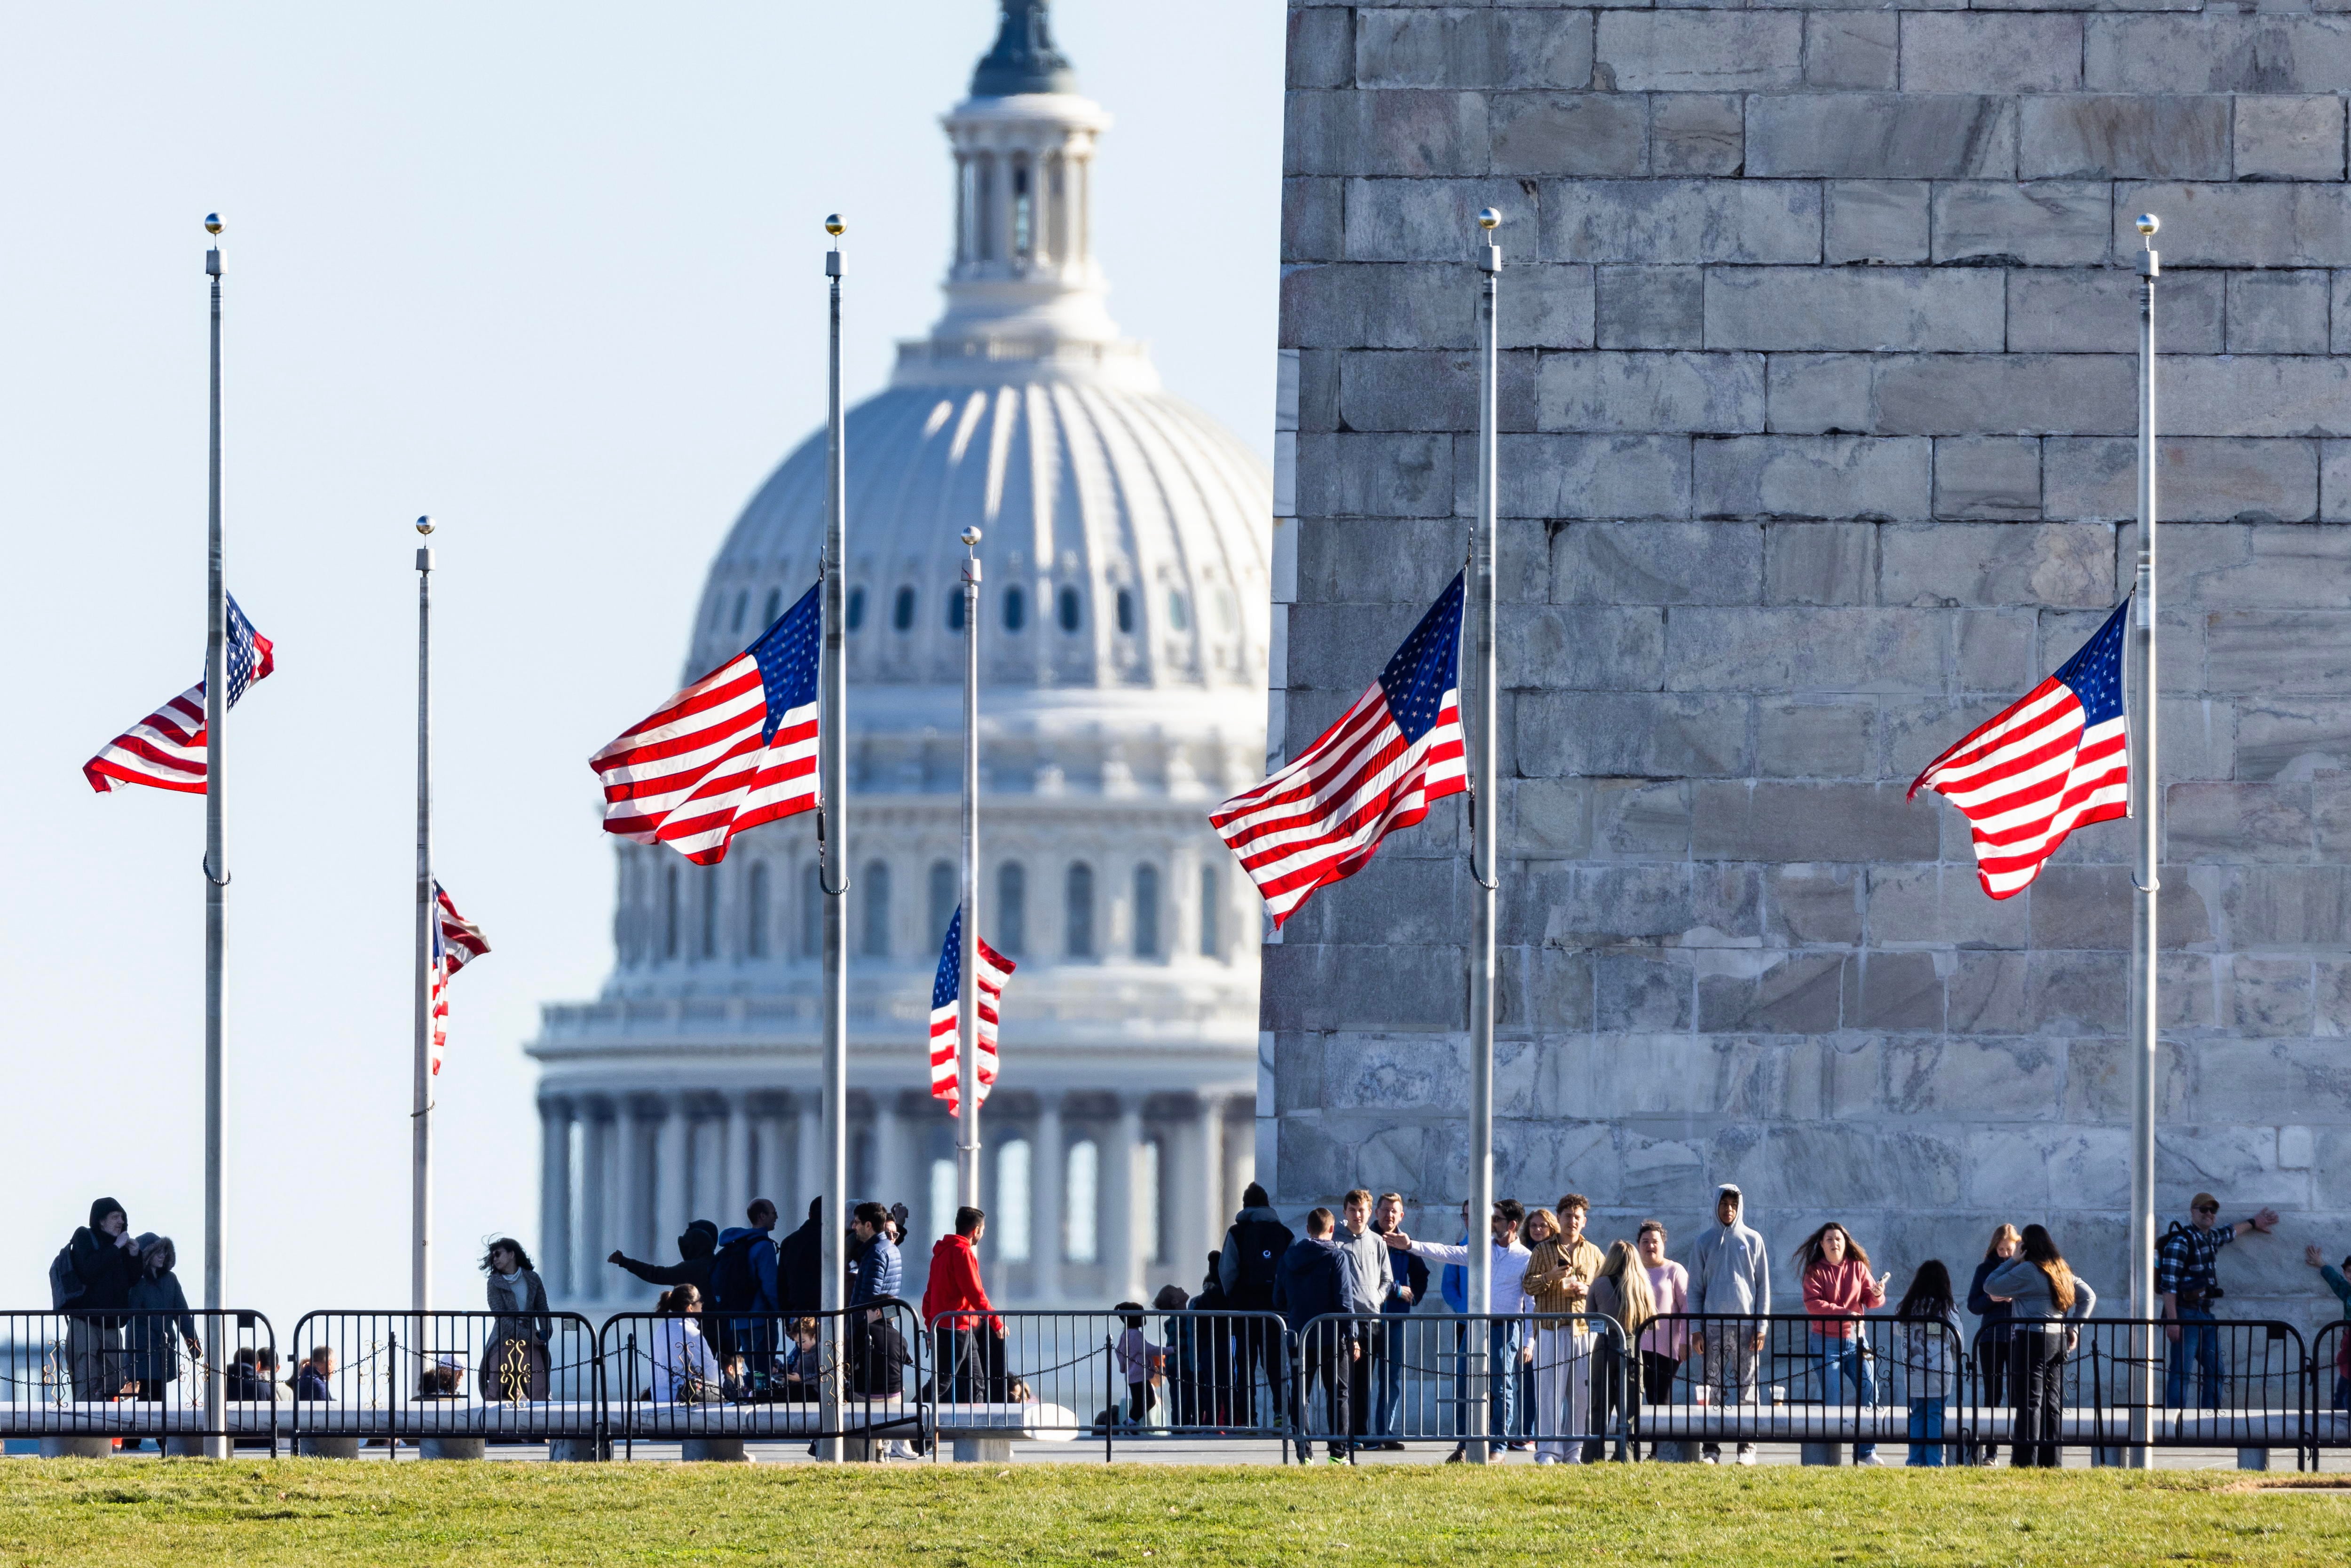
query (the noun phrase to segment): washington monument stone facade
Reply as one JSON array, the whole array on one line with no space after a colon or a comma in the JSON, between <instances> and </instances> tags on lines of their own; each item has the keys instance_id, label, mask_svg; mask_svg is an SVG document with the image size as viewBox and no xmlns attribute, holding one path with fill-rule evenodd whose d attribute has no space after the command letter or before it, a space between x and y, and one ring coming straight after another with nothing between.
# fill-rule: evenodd
<instances>
[{"instance_id":1,"label":"washington monument stone facade","mask_svg":"<svg viewBox=\"0 0 2351 1568\"><path fill-rule=\"evenodd\" d=\"M1293 754L1353 699L1463 560L1474 496L1473 214L1501 209L1501 899L1497 1190L1533 1203L1587 1192L1604 1238L1653 1213L1687 1239L1719 1181L1739 1181L1776 1253L1834 1215L1898 1274L1935 1255L1966 1276L1999 1220L2047 1222L2081 1272L2126 1312L2127 824L2082 830L2026 894L1994 903L1979 889L1964 820L1907 785L1930 758L2064 662L2126 593L2133 554L2137 213L2159 214L2163 550L2161 719L2168 801L2158 1208L2168 1222L2199 1187L2287 1218L2223 1256L2231 1314L2335 1315L2300 1255L2308 1239L2342 1254L2351 1214L2351 196L2344 179L2351 19L2148 0L2146 8L1600 8L1520 3L1420 8L1292 0L1289 47L1272 747ZM1447 1207L1466 1190L1467 866L1457 800L1304 907L1264 954L1259 1165L1289 1208L1364 1184Z\"/></svg>"}]
</instances>

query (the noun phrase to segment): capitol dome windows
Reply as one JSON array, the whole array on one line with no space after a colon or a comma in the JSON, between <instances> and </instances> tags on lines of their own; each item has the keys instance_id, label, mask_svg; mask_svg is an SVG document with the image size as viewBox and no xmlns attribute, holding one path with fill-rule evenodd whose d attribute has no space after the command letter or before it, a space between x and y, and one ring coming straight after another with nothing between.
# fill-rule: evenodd
<instances>
[{"instance_id":1,"label":"capitol dome windows","mask_svg":"<svg viewBox=\"0 0 2351 1568\"><path fill-rule=\"evenodd\" d=\"M991 1219L990 1235L997 1258L1003 1262L1026 1262L1030 1258L1031 1145L1026 1138L1016 1137L1000 1145L997 1156L996 1198L993 1213L1001 1219Z\"/></svg>"},{"instance_id":2,"label":"capitol dome windows","mask_svg":"<svg viewBox=\"0 0 2351 1568\"><path fill-rule=\"evenodd\" d=\"M1008 587L1003 601L1003 625L1008 632L1018 633L1024 629L1026 619L1026 596L1022 588L1016 584Z\"/></svg>"},{"instance_id":3,"label":"capitol dome windows","mask_svg":"<svg viewBox=\"0 0 2351 1568\"><path fill-rule=\"evenodd\" d=\"M1134 956L1144 960L1160 957L1160 873L1155 866L1146 863L1134 868L1133 883L1134 913L1132 947Z\"/></svg>"},{"instance_id":4,"label":"capitol dome windows","mask_svg":"<svg viewBox=\"0 0 2351 1568\"><path fill-rule=\"evenodd\" d=\"M698 933L698 956L705 961L717 957L719 875L715 868L703 868L699 873L701 911Z\"/></svg>"},{"instance_id":5,"label":"capitol dome windows","mask_svg":"<svg viewBox=\"0 0 2351 1568\"><path fill-rule=\"evenodd\" d=\"M803 867L799 909L799 957L814 960L821 958L823 895L820 881L820 862L811 859Z\"/></svg>"},{"instance_id":6,"label":"capitol dome windows","mask_svg":"<svg viewBox=\"0 0 2351 1568\"><path fill-rule=\"evenodd\" d=\"M1064 1192L1063 1256L1067 1261L1081 1263L1095 1263L1099 1255L1099 1148L1091 1138L1074 1142L1068 1150Z\"/></svg>"},{"instance_id":7,"label":"capitol dome windows","mask_svg":"<svg viewBox=\"0 0 2351 1568\"><path fill-rule=\"evenodd\" d=\"M1214 958L1219 956L1219 878L1217 869L1214 864L1204 864L1200 875L1199 953L1202 957Z\"/></svg>"},{"instance_id":8,"label":"capitol dome windows","mask_svg":"<svg viewBox=\"0 0 2351 1568\"><path fill-rule=\"evenodd\" d=\"M1060 591L1058 599L1058 619L1063 632L1075 633L1080 630L1081 622L1081 609L1080 596L1076 588L1064 586Z\"/></svg>"},{"instance_id":9,"label":"capitol dome windows","mask_svg":"<svg viewBox=\"0 0 2351 1568\"><path fill-rule=\"evenodd\" d=\"M769 956L769 872L766 862L753 862L748 873L747 893L746 952L751 958L763 959Z\"/></svg>"},{"instance_id":10,"label":"capitol dome windows","mask_svg":"<svg viewBox=\"0 0 2351 1568\"><path fill-rule=\"evenodd\" d=\"M1122 588L1117 591L1115 598L1115 615L1117 629L1122 634L1132 634L1135 628L1135 607L1134 594L1130 589Z\"/></svg>"},{"instance_id":11,"label":"capitol dome windows","mask_svg":"<svg viewBox=\"0 0 2351 1568\"><path fill-rule=\"evenodd\" d=\"M782 590L778 587L770 589L767 596L761 625L762 629L774 623L782 612Z\"/></svg>"},{"instance_id":12,"label":"capitol dome windows","mask_svg":"<svg viewBox=\"0 0 2351 1568\"><path fill-rule=\"evenodd\" d=\"M1171 591L1167 601L1169 621L1173 630L1181 632L1188 630L1189 620L1186 601L1182 593Z\"/></svg>"},{"instance_id":13,"label":"capitol dome windows","mask_svg":"<svg viewBox=\"0 0 2351 1568\"><path fill-rule=\"evenodd\" d=\"M845 620L847 630L852 632L860 630L864 617L865 601L865 591L862 586L852 588L847 598Z\"/></svg>"},{"instance_id":14,"label":"capitol dome windows","mask_svg":"<svg viewBox=\"0 0 2351 1568\"><path fill-rule=\"evenodd\" d=\"M738 632L742 629L747 607L747 591L738 592L736 600L730 630Z\"/></svg>"},{"instance_id":15,"label":"capitol dome windows","mask_svg":"<svg viewBox=\"0 0 2351 1568\"><path fill-rule=\"evenodd\" d=\"M885 960L890 955L890 872L887 863L877 860L866 862L858 892L862 895L854 902L862 911L860 956Z\"/></svg>"},{"instance_id":16,"label":"capitol dome windows","mask_svg":"<svg viewBox=\"0 0 2351 1568\"><path fill-rule=\"evenodd\" d=\"M936 933L942 944L958 902L959 878L956 866L944 860L937 860L931 864L928 873L928 896L929 931Z\"/></svg>"},{"instance_id":17,"label":"capitol dome windows","mask_svg":"<svg viewBox=\"0 0 2351 1568\"><path fill-rule=\"evenodd\" d=\"M674 862L664 868L664 883L662 956L666 960L674 960L679 955L680 893L680 868Z\"/></svg>"},{"instance_id":18,"label":"capitol dome windows","mask_svg":"<svg viewBox=\"0 0 2351 1568\"><path fill-rule=\"evenodd\" d=\"M892 618L893 629L901 632L909 632L914 624L916 604L916 591L911 586L901 586L895 596Z\"/></svg>"},{"instance_id":19,"label":"capitol dome windows","mask_svg":"<svg viewBox=\"0 0 2351 1568\"><path fill-rule=\"evenodd\" d=\"M997 899L992 922L995 935L990 941L1007 956L1017 958L1026 954L1026 870L1019 862L1007 862L998 868Z\"/></svg>"},{"instance_id":20,"label":"capitol dome windows","mask_svg":"<svg viewBox=\"0 0 2351 1568\"><path fill-rule=\"evenodd\" d=\"M951 591L946 597L946 622L949 632L960 635L965 629L966 615L965 598L963 592Z\"/></svg>"},{"instance_id":21,"label":"capitol dome windows","mask_svg":"<svg viewBox=\"0 0 2351 1568\"><path fill-rule=\"evenodd\" d=\"M1065 881L1065 955L1071 958L1091 958L1096 956L1094 930L1094 877L1092 868L1085 862L1073 862L1068 869Z\"/></svg>"}]
</instances>

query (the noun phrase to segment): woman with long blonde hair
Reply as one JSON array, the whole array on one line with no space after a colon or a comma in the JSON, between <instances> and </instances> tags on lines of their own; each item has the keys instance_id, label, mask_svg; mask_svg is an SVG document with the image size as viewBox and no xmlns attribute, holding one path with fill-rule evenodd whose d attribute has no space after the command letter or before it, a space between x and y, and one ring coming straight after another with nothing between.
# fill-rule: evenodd
<instances>
[{"instance_id":1,"label":"woman with long blonde hair","mask_svg":"<svg viewBox=\"0 0 2351 1568\"><path fill-rule=\"evenodd\" d=\"M1984 1287L1990 1274L2016 1254L2021 1243L2021 1233L2015 1225L2003 1222L1995 1228L1983 1259L1975 1269L1966 1301L1967 1310L1978 1317L1980 1327L1972 1354L1981 1375L1983 1397L1989 1406L1997 1406L2006 1402L2005 1381L2010 1358L2011 1306L2006 1299L1991 1295ZM1969 1462L1989 1464L1996 1456L1996 1448L1989 1444L1971 1448Z\"/></svg>"},{"instance_id":2,"label":"woman with long blonde hair","mask_svg":"<svg viewBox=\"0 0 2351 1568\"><path fill-rule=\"evenodd\" d=\"M1658 1311L1648 1278L1632 1245L1621 1239L1612 1242L1604 1263L1590 1290L1591 1310L1614 1319L1622 1330L1622 1341L1602 1338L1593 1354L1591 1403L1594 1430L1603 1430L1622 1404L1622 1382L1626 1363L1621 1346L1635 1344ZM1597 1442L1587 1442L1584 1456L1588 1459L1599 1458Z\"/></svg>"}]
</instances>

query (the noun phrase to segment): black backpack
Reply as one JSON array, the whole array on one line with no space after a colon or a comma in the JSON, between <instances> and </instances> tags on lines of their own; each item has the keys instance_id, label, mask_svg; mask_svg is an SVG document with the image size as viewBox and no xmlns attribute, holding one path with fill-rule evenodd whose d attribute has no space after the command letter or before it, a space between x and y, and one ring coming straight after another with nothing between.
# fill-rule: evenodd
<instances>
[{"instance_id":1,"label":"black backpack","mask_svg":"<svg viewBox=\"0 0 2351 1568\"><path fill-rule=\"evenodd\" d=\"M722 1312L748 1312L757 1305L760 1287L751 1260L751 1251L766 1236L755 1230L732 1239L716 1253L711 1278L714 1309Z\"/></svg>"},{"instance_id":2,"label":"black backpack","mask_svg":"<svg viewBox=\"0 0 2351 1568\"><path fill-rule=\"evenodd\" d=\"M87 1294L87 1286L72 1265L70 1242L59 1250L50 1266L49 1281L54 1310L63 1310Z\"/></svg>"},{"instance_id":3,"label":"black backpack","mask_svg":"<svg viewBox=\"0 0 2351 1568\"><path fill-rule=\"evenodd\" d=\"M1241 1311L1270 1311L1280 1258L1295 1241L1290 1228L1275 1220L1249 1220L1235 1224L1231 1244L1239 1249L1236 1287L1231 1295L1231 1306Z\"/></svg>"}]
</instances>

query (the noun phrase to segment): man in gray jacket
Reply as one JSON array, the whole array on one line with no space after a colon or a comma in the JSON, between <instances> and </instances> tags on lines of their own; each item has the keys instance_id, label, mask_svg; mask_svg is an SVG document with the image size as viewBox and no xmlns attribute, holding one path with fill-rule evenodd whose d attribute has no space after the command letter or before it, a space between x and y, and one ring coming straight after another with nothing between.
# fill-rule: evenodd
<instances>
[{"instance_id":1,"label":"man in gray jacket","mask_svg":"<svg viewBox=\"0 0 2351 1568\"><path fill-rule=\"evenodd\" d=\"M1367 1189L1356 1188L1343 1195L1341 1223L1335 1240L1353 1258L1355 1291L1349 1301L1349 1312L1377 1317L1393 1287L1394 1270L1383 1236L1370 1228L1374 1200ZM1362 1439L1374 1429L1374 1390L1378 1385L1386 1337L1373 1325L1358 1325L1358 1333L1365 1352L1351 1364L1351 1435Z\"/></svg>"},{"instance_id":2,"label":"man in gray jacket","mask_svg":"<svg viewBox=\"0 0 2351 1568\"><path fill-rule=\"evenodd\" d=\"M1769 1253L1761 1235L1740 1221L1744 1197L1737 1185L1724 1184L1717 1190L1716 1226L1702 1236L1690 1260L1690 1310L1693 1313L1759 1317L1771 1312ZM1765 1344L1766 1324L1759 1322L1710 1322L1690 1338L1692 1355L1704 1361L1717 1406L1757 1403L1757 1363ZM1737 1462L1745 1466L1757 1463L1753 1444L1742 1441L1737 1445ZM1705 1463L1719 1462L1719 1446L1708 1442L1702 1450Z\"/></svg>"}]
</instances>

